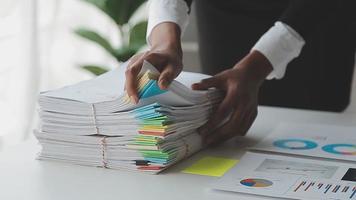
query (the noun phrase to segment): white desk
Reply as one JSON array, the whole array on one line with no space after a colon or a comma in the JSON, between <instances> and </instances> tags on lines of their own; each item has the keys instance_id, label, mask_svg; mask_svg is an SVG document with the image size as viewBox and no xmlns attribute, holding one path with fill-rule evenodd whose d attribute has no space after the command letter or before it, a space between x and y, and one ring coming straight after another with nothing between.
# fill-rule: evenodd
<instances>
[{"instance_id":1,"label":"white desk","mask_svg":"<svg viewBox=\"0 0 356 200\"><path fill-rule=\"evenodd\" d=\"M68 164L35 160L35 157L40 148L35 141L31 141L0 153L0 200L7 200L112 200L132 200L136 199L143 200L153 200L162 199L177 200L220 199L229 200L244 199L248 200L267 199L260 197L235 193L219 192L209 189L209 184L217 178L212 177L193 175L181 173L180 171L205 155L215 155L236 158L240 158L245 151L244 148L254 143L268 133L280 122L326 123L328 124L351 125L356 125L356 115L346 114L339 114L324 112L306 111L290 109L260 107L259 112L259 116L248 134L245 138L234 139L213 149L205 150L182 162L170 168L160 175L151 175L89 167L79 166Z\"/></svg>"}]
</instances>

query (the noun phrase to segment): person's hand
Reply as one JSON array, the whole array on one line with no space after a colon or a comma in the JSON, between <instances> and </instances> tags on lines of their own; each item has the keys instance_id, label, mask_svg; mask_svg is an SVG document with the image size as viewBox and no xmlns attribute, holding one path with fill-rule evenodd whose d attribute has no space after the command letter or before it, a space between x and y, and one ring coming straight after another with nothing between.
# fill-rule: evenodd
<instances>
[{"instance_id":1,"label":"person's hand","mask_svg":"<svg viewBox=\"0 0 356 200\"><path fill-rule=\"evenodd\" d=\"M272 70L272 66L269 62L266 57L257 51L253 51L243 59L232 69L226 70L210 78L202 80L201 82L193 84L192 88L196 90L205 90L214 87L225 92L225 95L223 100L206 124L199 128L198 131L203 138L205 146L206 145L216 144L238 135L242 136L245 135L257 116L258 96L259 89L263 81ZM219 127L228 116L230 117L226 123Z\"/></svg>"},{"instance_id":2,"label":"person's hand","mask_svg":"<svg viewBox=\"0 0 356 200\"><path fill-rule=\"evenodd\" d=\"M180 41L180 31L177 25L173 23L164 23L157 25L153 30L151 34L150 39L152 46L150 50L144 53L138 54L131 58L125 73L126 79L125 88L130 98L131 102L136 104L139 100L137 88L137 76L141 70L142 66L144 60L148 61L160 71L160 75L158 78L158 84L161 89L167 89L167 88L173 80L173 79L177 77L182 70L182 51Z\"/></svg>"}]
</instances>

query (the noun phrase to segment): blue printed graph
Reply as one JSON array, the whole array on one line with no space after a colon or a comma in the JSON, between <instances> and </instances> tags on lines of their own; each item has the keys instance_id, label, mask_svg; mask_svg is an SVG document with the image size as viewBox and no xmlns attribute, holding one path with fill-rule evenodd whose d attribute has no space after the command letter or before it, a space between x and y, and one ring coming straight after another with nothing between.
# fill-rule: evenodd
<instances>
[{"instance_id":1,"label":"blue printed graph","mask_svg":"<svg viewBox=\"0 0 356 200\"><path fill-rule=\"evenodd\" d=\"M280 139L282 140L277 140L273 142L273 145L276 147L285 149L296 150L306 150L315 148L319 145L318 144L310 140L298 139Z\"/></svg>"},{"instance_id":2,"label":"blue printed graph","mask_svg":"<svg viewBox=\"0 0 356 200\"><path fill-rule=\"evenodd\" d=\"M356 145L352 144L329 144L322 147L322 150L329 153L341 155L356 155Z\"/></svg>"}]
</instances>

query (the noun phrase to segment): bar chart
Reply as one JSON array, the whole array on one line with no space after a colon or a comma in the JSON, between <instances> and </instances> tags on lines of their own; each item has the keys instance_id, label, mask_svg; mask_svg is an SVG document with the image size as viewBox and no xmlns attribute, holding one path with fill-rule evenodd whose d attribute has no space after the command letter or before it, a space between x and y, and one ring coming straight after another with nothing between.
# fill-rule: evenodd
<instances>
[{"instance_id":1,"label":"bar chart","mask_svg":"<svg viewBox=\"0 0 356 200\"><path fill-rule=\"evenodd\" d=\"M322 197L336 199L356 199L356 184L347 182L337 181L333 183L334 182L328 182L320 180L308 180L302 179L295 184L290 193L294 193L295 194L293 195L313 198L314 197Z\"/></svg>"}]
</instances>

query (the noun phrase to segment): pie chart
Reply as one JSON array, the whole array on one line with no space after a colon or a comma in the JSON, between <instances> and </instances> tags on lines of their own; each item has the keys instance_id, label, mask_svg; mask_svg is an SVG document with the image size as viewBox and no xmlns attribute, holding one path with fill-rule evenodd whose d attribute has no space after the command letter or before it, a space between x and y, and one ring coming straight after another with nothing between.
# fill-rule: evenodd
<instances>
[{"instance_id":1,"label":"pie chart","mask_svg":"<svg viewBox=\"0 0 356 200\"><path fill-rule=\"evenodd\" d=\"M277 140L273 142L273 145L279 148L294 150L304 150L316 148L318 146L317 143L314 142L309 140L299 139L280 139L282 140Z\"/></svg>"},{"instance_id":2,"label":"pie chart","mask_svg":"<svg viewBox=\"0 0 356 200\"><path fill-rule=\"evenodd\" d=\"M354 144L329 144L322 147L322 149L326 152L334 154L343 155L356 155L356 145Z\"/></svg>"},{"instance_id":3,"label":"pie chart","mask_svg":"<svg viewBox=\"0 0 356 200\"><path fill-rule=\"evenodd\" d=\"M265 179L249 178L248 179L244 179L240 181L241 184L248 187L255 187L259 188L264 187L268 187L272 185L273 183L274 182Z\"/></svg>"}]
</instances>

